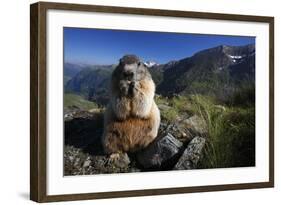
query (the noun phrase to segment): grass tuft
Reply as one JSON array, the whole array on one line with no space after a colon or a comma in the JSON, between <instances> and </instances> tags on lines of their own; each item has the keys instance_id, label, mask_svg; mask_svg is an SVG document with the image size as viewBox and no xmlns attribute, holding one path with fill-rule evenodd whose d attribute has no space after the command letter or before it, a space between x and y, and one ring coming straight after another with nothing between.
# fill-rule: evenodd
<instances>
[{"instance_id":1,"label":"grass tuft","mask_svg":"<svg viewBox=\"0 0 281 205\"><path fill-rule=\"evenodd\" d=\"M243 108L239 107L225 107L217 106L211 98L199 95L195 95L192 97L193 101L193 110L204 119L207 125L208 129L207 145L205 147L204 154L205 154L200 163L200 168L211 168L234 167L255 166L255 111L254 107Z\"/></svg>"}]
</instances>

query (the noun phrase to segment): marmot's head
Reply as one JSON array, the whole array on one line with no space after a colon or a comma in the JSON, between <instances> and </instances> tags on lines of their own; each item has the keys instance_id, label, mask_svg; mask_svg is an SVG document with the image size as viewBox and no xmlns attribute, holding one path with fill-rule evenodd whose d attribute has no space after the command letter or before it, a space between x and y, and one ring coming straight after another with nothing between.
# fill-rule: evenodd
<instances>
[{"instance_id":1,"label":"marmot's head","mask_svg":"<svg viewBox=\"0 0 281 205\"><path fill-rule=\"evenodd\" d=\"M149 79L152 80L149 72L146 66L140 60L137 56L133 55L124 55L120 60L118 65L115 70L113 74L113 78L119 89L122 95L132 96L138 82L145 79Z\"/></svg>"},{"instance_id":2,"label":"marmot's head","mask_svg":"<svg viewBox=\"0 0 281 205\"><path fill-rule=\"evenodd\" d=\"M150 77L151 77L149 72L147 68L140 60L137 56L133 55L125 55L120 59L119 64L117 67L117 68L119 75L119 79L121 80L125 80L133 82L139 81L145 78Z\"/></svg>"}]
</instances>

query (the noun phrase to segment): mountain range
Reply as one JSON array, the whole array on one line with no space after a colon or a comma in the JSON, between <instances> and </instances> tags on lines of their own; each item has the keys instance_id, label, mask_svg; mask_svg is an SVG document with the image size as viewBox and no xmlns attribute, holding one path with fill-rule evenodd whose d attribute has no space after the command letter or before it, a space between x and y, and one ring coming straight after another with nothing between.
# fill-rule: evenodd
<instances>
[{"instance_id":1,"label":"mountain range","mask_svg":"<svg viewBox=\"0 0 281 205\"><path fill-rule=\"evenodd\" d=\"M156 93L166 96L171 96L177 94L183 95L192 93L211 94L224 94L233 90L237 87L244 83L255 83L255 44L242 46L233 46L223 45L203 50L196 53L193 56L178 60L174 60L164 64L158 64L154 62L145 62L157 87ZM111 74L116 65L77 65L66 63L64 66L64 70L65 86L66 91L84 95L87 99L99 102L102 104L106 103L108 98L108 85Z\"/></svg>"},{"instance_id":2,"label":"mountain range","mask_svg":"<svg viewBox=\"0 0 281 205\"><path fill-rule=\"evenodd\" d=\"M167 64L163 65L163 78L157 87L158 92L164 95L171 95L174 93L188 93L195 92L204 93L213 91L214 92L219 89L228 88L232 88L246 80L249 81L254 81L255 77L255 47L252 43L251 45L241 46L226 46L224 45L204 50L197 53L190 57L182 59L178 61L173 61Z\"/></svg>"}]
</instances>

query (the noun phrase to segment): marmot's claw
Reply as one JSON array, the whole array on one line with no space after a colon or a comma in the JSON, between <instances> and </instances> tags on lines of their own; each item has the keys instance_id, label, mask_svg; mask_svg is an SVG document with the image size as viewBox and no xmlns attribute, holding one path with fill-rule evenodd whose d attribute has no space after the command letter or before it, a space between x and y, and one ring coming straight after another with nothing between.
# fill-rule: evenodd
<instances>
[{"instance_id":1,"label":"marmot's claw","mask_svg":"<svg viewBox=\"0 0 281 205\"><path fill-rule=\"evenodd\" d=\"M109 157L108 161L110 162L114 162L119 160L120 158L120 153L112 153Z\"/></svg>"}]
</instances>

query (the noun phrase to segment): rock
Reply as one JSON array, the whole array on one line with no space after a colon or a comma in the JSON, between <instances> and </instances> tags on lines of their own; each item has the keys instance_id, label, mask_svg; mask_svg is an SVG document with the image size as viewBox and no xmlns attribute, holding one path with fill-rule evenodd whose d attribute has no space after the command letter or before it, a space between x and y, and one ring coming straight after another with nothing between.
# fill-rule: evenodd
<instances>
[{"instance_id":1,"label":"rock","mask_svg":"<svg viewBox=\"0 0 281 205\"><path fill-rule=\"evenodd\" d=\"M182 170L195 169L198 162L202 154L202 151L205 144L205 138L196 136L198 137L192 138L194 139L190 142L182 155L175 166L174 165L174 170Z\"/></svg>"},{"instance_id":2,"label":"rock","mask_svg":"<svg viewBox=\"0 0 281 205\"><path fill-rule=\"evenodd\" d=\"M189 118L184 120L183 123L183 124L191 130L191 132L193 132L197 134L203 135L207 133L208 132L207 128L207 124L205 123L204 119L203 119L197 115L194 115L190 117Z\"/></svg>"},{"instance_id":3,"label":"rock","mask_svg":"<svg viewBox=\"0 0 281 205\"><path fill-rule=\"evenodd\" d=\"M173 124L172 124L165 122L161 122L160 125L159 132L161 135L165 135L169 133L173 135L175 138L184 143L191 140L194 136L189 132L188 125L187 127L184 123L175 121Z\"/></svg>"},{"instance_id":4,"label":"rock","mask_svg":"<svg viewBox=\"0 0 281 205\"><path fill-rule=\"evenodd\" d=\"M173 135L174 136L178 139L183 142L188 141L189 141L195 136L191 134L188 129L188 125L187 127L184 123L180 122L175 122L172 127L171 132Z\"/></svg>"},{"instance_id":5,"label":"rock","mask_svg":"<svg viewBox=\"0 0 281 205\"><path fill-rule=\"evenodd\" d=\"M145 168L150 168L155 167L160 168L163 164L168 162L168 161L173 159L179 152L183 144L175 138L170 134L169 133L163 137L159 137L154 141L147 147L141 151L136 154L136 157L139 163Z\"/></svg>"},{"instance_id":6,"label":"rock","mask_svg":"<svg viewBox=\"0 0 281 205\"><path fill-rule=\"evenodd\" d=\"M92 113L84 111L80 111L73 114L72 115L72 119L65 120L64 126L65 130L64 135L65 133L65 145L70 145L79 148L83 149L83 151L88 153L91 154L95 154L98 152L102 153L102 146L100 140L103 130L103 114L101 113Z\"/></svg>"},{"instance_id":7,"label":"rock","mask_svg":"<svg viewBox=\"0 0 281 205\"><path fill-rule=\"evenodd\" d=\"M72 163L74 159L74 157L73 156L69 156L68 158Z\"/></svg>"},{"instance_id":8,"label":"rock","mask_svg":"<svg viewBox=\"0 0 281 205\"><path fill-rule=\"evenodd\" d=\"M78 167L80 163L80 158L76 158L74 164L74 166Z\"/></svg>"},{"instance_id":9,"label":"rock","mask_svg":"<svg viewBox=\"0 0 281 205\"><path fill-rule=\"evenodd\" d=\"M95 108L88 110L88 112L93 113L101 113L105 111L105 109L98 108Z\"/></svg>"},{"instance_id":10,"label":"rock","mask_svg":"<svg viewBox=\"0 0 281 205\"><path fill-rule=\"evenodd\" d=\"M224 106L220 105L215 105L214 107L219 110L223 112L227 111L226 110L226 108Z\"/></svg>"},{"instance_id":11,"label":"rock","mask_svg":"<svg viewBox=\"0 0 281 205\"><path fill-rule=\"evenodd\" d=\"M187 136L188 135L184 132L181 132L181 135L183 138Z\"/></svg>"},{"instance_id":12,"label":"rock","mask_svg":"<svg viewBox=\"0 0 281 205\"><path fill-rule=\"evenodd\" d=\"M92 162L88 159L84 162L83 167L89 167L91 163Z\"/></svg>"},{"instance_id":13,"label":"rock","mask_svg":"<svg viewBox=\"0 0 281 205\"><path fill-rule=\"evenodd\" d=\"M112 161L112 162L115 167L122 168L128 167L129 163L130 165L130 160L127 154L128 153L123 153L118 155L120 156L116 159Z\"/></svg>"},{"instance_id":14,"label":"rock","mask_svg":"<svg viewBox=\"0 0 281 205\"><path fill-rule=\"evenodd\" d=\"M181 118L171 122L162 121L160 125L159 134L157 138L146 148L136 153L125 154L121 154L119 158L113 160L105 154L102 147L101 138L103 130L103 109L93 109L89 111L80 110L76 107L72 107L67 114L67 118L65 118L65 134L64 165L64 175L87 175L96 174L117 173L138 172L150 170L170 170L175 168L175 164L179 163L178 160L185 149L184 145L188 144L195 136L202 136L196 131L189 131L196 129L200 131L205 129L204 121L199 116L191 116L181 112ZM164 105L161 109L166 109L170 106ZM178 164L176 169L181 169ZM194 159L192 163L196 162ZM189 144L190 147L192 143Z\"/></svg>"},{"instance_id":15,"label":"rock","mask_svg":"<svg viewBox=\"0 0 281 205\"><path fill-rule=\"evenodd\" d=\"M166 135L168 133L172 134L175 138L184 143L188 143L189 142L196 136L203 136L207 134L208 132L207 125L202 117L186 112L183 112L179 114L179 116L172 122L162 121L160 124L159 133Z\"/></svg>"},{"instance_id":16,"label":"rock","mask_svg":"<svg viewBox=\"0 0 281 205\"><path fill-rule=\"evenodd\" d=\"M131 167L130 170L130 172L141 172L141 169L140 169L136 167Z\"/></svg>"},{"instance_id":17,"label":"rock","mask_svg":"<svg viewBox=\"0 0 281 205\"><path fill-rule=\"evenodd\" d=\"M158 107L161 111L163 111L168 110L173 108L165 104L159 104Z\"/></svg>"},{"instance_id":18,"label":"rock","mask_svg":"<svg viewBox=\"0 0 281 205\"><path fill-rule=\"evenodd\" d=\"M117 173L138 172L142 171L138 168L133 164L132 164L127 154L120 154L119 157L113 160L107 155L91 155L87 153L84 153L82 149L71 146L65 146L64 161L64 176L77 175L87 175L96 174Z\"/></svg>"}]
</instances>

